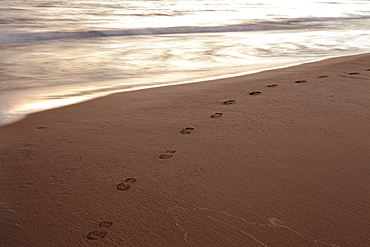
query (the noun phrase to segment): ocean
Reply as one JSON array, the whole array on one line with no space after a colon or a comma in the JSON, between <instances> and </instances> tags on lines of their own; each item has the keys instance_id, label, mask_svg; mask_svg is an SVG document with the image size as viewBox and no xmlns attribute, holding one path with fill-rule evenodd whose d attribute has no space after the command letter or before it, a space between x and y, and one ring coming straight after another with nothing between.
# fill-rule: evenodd
<instances>
[{"instance_id":1,"label":"ocean","mask_svg":"<svg viewBox=\"0 0 370 247\"><path fill-rule=\"evenodd\" d=\"M30 113L74 103L117 92L141 89L160 86L201 81L207 79L239 75L334 57L370 52L370 0L286 0L282 1L270 0L150 0L145 1L135 0L1 0L0 10L0 124L6 124L19 119Z\"/></svg>"}]
</instances>

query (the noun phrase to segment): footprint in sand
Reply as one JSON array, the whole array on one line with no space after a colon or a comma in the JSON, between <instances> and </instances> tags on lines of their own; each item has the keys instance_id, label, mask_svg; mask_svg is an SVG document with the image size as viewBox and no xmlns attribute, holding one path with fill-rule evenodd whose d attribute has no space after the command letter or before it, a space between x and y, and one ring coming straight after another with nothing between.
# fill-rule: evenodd
<instances>
[{"instance_id":1,"label":"footprint in sand","mask_svg":"<svg viewBox=\"0 0 370 247\"><path fill-rule=\"evenodd\" d=\"M211 114L211 118L218 118L222 116L224 114L222 113L216 113L212 115Z\"/></svg>"},{"instance_id":2,"label":"footprint in sand","mask_svg":"<svg viewBox=\"0 0 370 247\"><path fill-rule=\"evenodd\" d=\"M320 75L322 76L318 76L318 78L326 78L330 76L325 75Z\"/></svg>"},{"instance_id":3,"label":"footprint in sand","mask_svg":"<svg viewBox=\"0 0 370 247\"><path fill-rule=\"evenodd\" d=\"M174 153L176 153L176 151L174 150L168 150L167 149L166 154L163 154L159 155L159 158L162 159L167 159L172 158Z\"/></svg>"},{"instance_id":4,"label":"footprint in sand","mask_svg":"<svg viewBox=\"0 0 370 247\"><path fill-rule=\"evenodd\" d=\"M117 185L116 184L116 189L122 191L127 190L131 188L131 185L130 184L120 183Z\"/></svg>"},{"instance_id":5,"label":"footprint in sand","mask_svg":"<svg viewBox=\"0 0 370 247\"><path fill-rule=\"evenodd\" d=\"M279 85L277 84L268 84L267 87L277 87Z\"/></svg>"},{"instance_id":6,"label":"footprint in sand","mask_svg":"<svg viewBox=\"0 0 370 247\"><path fill-rule=\"evenodd\" d=\"M113 224L113 222L100 222L98 225L99 228L106 228L106 229L110 228Z\"/></svg>"},{"instance_id":7,"label":"footprint in sand","mask_svg":"<svg viewBox=\"0 0 370 247\"><path fill-rule=\"evenodd\" d=\"M88 238L86 239L93 240L98 240L103 238L107 235L107 231L105 230L106 231L93 230L95 231L90 231L86 237Z\"/></svg>"},{"instance_id":8,"label":"footprint in sand","mask_svg":"<svg viewBox=\"0 0 370 247\"><path fill-rule=\"evenodd\" d=\"M127 178L125 181L125 183L127 183L131 184L137 181L137 179L133 178Z\"/></svg>"},{"instance_id":9,"label":"footprint in sand","mask_svg":"<svg viewBox=\"0 0 370 247\"><path fill-rule=\"evenodd\" d=\"M35 128L41 130L41 129L45 129L48 128L44 126L40 126Z\"/></svg>"},{"instance_id":10,"label":"footprint in sand","mask_svg":"<svg viewBox=\"0 0 370 247\"><path fill-rule=\"evenodd\" d=\"M192 127L188 127L183 129L179 132L182 134L189 134L195 129Z\"/></svg>"},{"instance_id":11,"label":"footprint in sand","mask_svg":"<svg viewBox=\"0 0 370 247\"><path fill-rule=\"evenodd\" d=\"M104 222L100 222L98 225L98 227L102 229L98 230L90 231L86 237L87 239L92 240L98 240L104 238L107 234L107 229L111 227L113 224L113 222L110 222L106 221Z\"/></svg>"},{"instance_id":12,"label":"footprint in sand","mask_svg":"<svg viewBox=\"0 0 370 247\"><path fill-rule=\"evenodd\" d=\"M133 178L127 178L125 181L116 185L116 189L122 191L123 191L127 190L131 188L131 184L137 181L137 179Z\"/></svg>"},{"instance_id":13,"label":"footprint in sand","mask_svg":"<svg viewBox=\"0 0 370 247\"><path fill-rule=\"evenodd\" d=\"M308 81L305 80L299 80L295 81L295 83L303 83Z\"/></svg>"},{"instance_id":14,"label":"footprint in sand","mask_svg":"<svg viewBox=\"0 0 370 247\"><path fill-rule=\"evenodd\" d=\"M26 157L30 155L30 150L26 149L21 149L23 150L19 150L19 154L22 156L25 156Z\"/></svg>"},{"instance_id":15,"label":"footprint in sand","mask_svg":"<svg viewBox=\"0 0 370 247\"><path fill-rule=\"evenodd\" d=\"M222 104L225 105L229 105L237 103L236 102L236 100L226 100L228 101L223 101Z\"/></svg>"},{"instance_id":16,"label":"footprint in sand","mask_svg":"<svg viewBox=\"0 0 370 247\"><path fill-rule=\"evenodd\" d=\"M248 94L250 95L258 95L262 93L263 92L257 91L253 91Z\"/></svg>"},{"instance_id":17,"label":"footprint in sand","mask_svg":"<svg viewBox=\"0 0 370 247\"><path fill-rule=\"evenodd\" d=\"M370 71L370 69L367 69L367 71Z\"/></svg>"},{"instance_id":18,"label":"footprint in sand","mask_svg":"<svg viewBox=\"0 0 370 247\"><path fill-rule=\"evenodd\" d=\"M361 73L356 72L352 72L348 74L351 75L357 75Z\"/></svg>"}]
</instances>

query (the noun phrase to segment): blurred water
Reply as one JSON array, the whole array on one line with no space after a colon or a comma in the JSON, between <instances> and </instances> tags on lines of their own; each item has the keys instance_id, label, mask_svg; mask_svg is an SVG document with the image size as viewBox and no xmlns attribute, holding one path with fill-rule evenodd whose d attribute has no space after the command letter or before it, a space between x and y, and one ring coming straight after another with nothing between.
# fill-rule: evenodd
<instances>
[{"instance_id":1,"label":"blurred water","mask_svg":"<svg viewBox=\"0 0 370 247\"><path fill-rule=\"evenodd\" d=\"M44 1L2 0L0 11L0 124L11 122L28 113L72 103L115 92L168 84L197 81L215 76L225 76L242 73L249 73L260 70L337 56L370 52L370 2L357 0L319 1L307 0L297 1L252 0L228 1L204 0L200 1L162 0L153 1L93 0L60 0Z\"/></svg>"}]
</instances>

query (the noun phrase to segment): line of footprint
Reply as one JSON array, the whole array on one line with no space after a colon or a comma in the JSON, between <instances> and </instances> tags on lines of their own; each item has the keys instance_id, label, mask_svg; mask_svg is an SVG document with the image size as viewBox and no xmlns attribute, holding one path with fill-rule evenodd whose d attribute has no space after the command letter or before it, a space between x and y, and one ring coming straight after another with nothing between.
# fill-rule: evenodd
<instances>
[{"instance_id":1,"label":"line of footprint","mask_svg":"<svg viewBox=\"0 0 370 247\"><path fill-rule=\"evenodd\" d=\"M105 221L104 221L98 224L99 229L97 230L90 231L86 236L87 239L90 240L98 240L102 239L106 236L108 232L107 229L111 227L113 224L113 222ZM138 180L134 178L127 178L122 182L116 185L116 189L122 191L123 191L127 190L131 188L131 184L135 183Z\"/></svg>"},{"instance_id":2,"label":"line of footprint","mask_svg":"<svg viewBox=\"0 0 370 247\"><path fill-rule=\"evenodd\" d=\"M159 155L159 159L168 159L173 157L173 154L177 151L173 150L167 150L165 154L163 154ZM193 132L195 128L193 127L187 127L185 128L181 129L179 133L183 135L187 135L192 133L192 130ZM221 102L224 105L229 105L236 104L236 100L232 99ZM216 112L209 117L214 118L219 118L223 116L223 113L219 112ZM261 91L253 91L248 94L250 95L258 95L262 93ZM268 84L267 87L276 87L279 85L277 84ZM300 83L305 82L307 81L299 80L301 81L296 81L296 83ZM324 78L329 76L321 76L318 78Z\"/></svg>"},{"instance_id":3,"label":"line of footprint","mask_svg":"<svg viewBox=\"0 0 370 247\"><path fill-rule=\"evenodd\" d=\"M107 234L107 229L111 227L114 224L111 222L101 222L97 225L100 229L89 232L86 237L90 240L98 240L104 238ZM116 189L120 191L125 191L130 189L133 183L134 183L138 180L134 178L128 178L124 180L126 181L120 183L116 185ZM175 150L166 150L164 154L159 155L158 157L163 160L172 158L176 152ZM191 134L195 127L187 127L182 129L179 133L185 135ZM223 105L229 105L236 104L236 100L231 99L222 102ZM223 113L218 112L209 116L212 118L218 118L222 117ZM259 91L251 91L248 95L259 95L263 92ZM268 84L267 87L273 88L279 86L278 84ZM305 80L298 80L294 83L303 83L308 82ZM361 73L356 72L352 72L348 75L357 75ZM330 76L325 75L321 75L317 78L326 78ZM367 71L370 71L368 68Z\"/></svg>"},{"instance_id":4,"label":"line of footprint","mask_svg":"<svg viewBox=\"0 0 370 247\"><path fill-rule=\"evenodd\" d=\"M167 150L165 154L163 154L159 155L159 159L168 159L173 157L173 154L177 151L173 150ZM180 134L186 135L190 134L194 131L195 127L187 127L180 130ZM224 105L229 105L236 104L236 100L232 99L221 102ZM214 118L219 118L223 116L223 113L219 112L216 112L209 117ZM259 95L263 92L260 91L252 91L248 94L254 96ZM274 88L280 86L277 84L268 84L267 87ZM308 81L304 80L296 80L295 83L305 83ZM326 75L321 75L317 77L321 79L325 78L330 77ZM361 74L358 72L350 72L349 75L356 75ZM370 69L367 69L367 71L370 71Z\"/></svg>"}]
</instances>

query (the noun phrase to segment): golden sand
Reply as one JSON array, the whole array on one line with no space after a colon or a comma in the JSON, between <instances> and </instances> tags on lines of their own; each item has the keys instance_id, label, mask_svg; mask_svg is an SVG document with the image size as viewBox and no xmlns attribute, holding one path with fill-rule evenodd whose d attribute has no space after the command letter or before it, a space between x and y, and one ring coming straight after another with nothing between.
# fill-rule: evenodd
<instances>
[{"instance_id":1,"label":"golden sand","mask_svg":"<svg viewBox=\"0 0 370 247\"><path fill-rule=\"evenodd\" d=\"M270 246L318 246L370 246L369 224L370 152L369 110L370 94L370 54L333 59L250 75L193 84L188 84L115 94L78 104L29 115L23 120L0 128L0 143L1 201L17 214L28 246L144 246Z\"/></svg>"}]
</instances>

